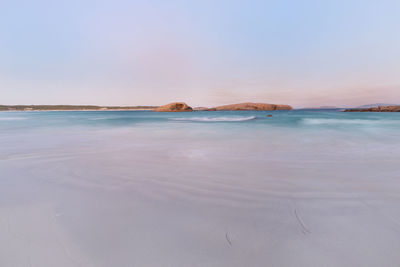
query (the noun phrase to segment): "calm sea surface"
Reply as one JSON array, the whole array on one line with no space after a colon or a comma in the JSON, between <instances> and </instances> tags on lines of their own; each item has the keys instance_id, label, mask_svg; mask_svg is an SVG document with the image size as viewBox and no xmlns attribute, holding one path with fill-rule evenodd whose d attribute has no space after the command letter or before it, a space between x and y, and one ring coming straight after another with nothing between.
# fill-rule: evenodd
<instances>
[{"instance_id":1,"label":"calm sea surface","mask_svg":"<svg viewBox=\"0 0 400 267\"><path fill-rule=\"evenodd\" d=\"M277 266L400 266L400 113L347 113L335 111L295 111L233 111L177 113L159 113L144 111L0 112L0 266Z\"/></svg>"}]
</instances>

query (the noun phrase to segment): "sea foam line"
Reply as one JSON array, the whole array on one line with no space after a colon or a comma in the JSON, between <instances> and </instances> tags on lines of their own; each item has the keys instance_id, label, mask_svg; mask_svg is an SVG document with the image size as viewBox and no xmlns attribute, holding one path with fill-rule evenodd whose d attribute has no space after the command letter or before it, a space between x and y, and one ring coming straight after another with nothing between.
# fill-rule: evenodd
<instances>
[{"instance_id":1,"label":"sea foam line","mask_svg":"<svg viewBox=\"0 0 400 267\"><path fill-rule=\"evenodd\" d=\"M27 118L21 117L3 117L5 118L0 118L0 121L15 121L20 120L24 120Z\"/></svg>"},{"instance_id":2,"label":"sea foam line","mask_svg":"<svg viewBox=\"0 0 400 267\"><path fill-rule=\"evenodd\" d=\"M203 117L183 118L170 118L170 120L179 121L183 121L202 122L236 122L253 120L257 117L254 116L251 116L247 117Z\"/></svg>"}]
</instances>

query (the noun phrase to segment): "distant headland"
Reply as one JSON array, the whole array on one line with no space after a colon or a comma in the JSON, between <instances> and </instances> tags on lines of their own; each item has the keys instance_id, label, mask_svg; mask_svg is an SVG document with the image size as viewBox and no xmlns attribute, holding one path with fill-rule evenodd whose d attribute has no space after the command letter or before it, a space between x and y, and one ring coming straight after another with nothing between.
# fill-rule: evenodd
<instances>
[{"instance_id":1,"label":"distant headland","mask_svg":"<svg viewBox=\"0 0 400 267\"><path fill-rule=\"evenodd\" d=\"M381 106L375 107L361 108L345 109L344 112L400 112L400 105L396 105L392 106Z\"/></svg>"},{"instance_id":2,"label":"distant headland","mask_svg":"<svg viewBox=\"0 0 400 267\"><path fill-rule=\"evenodd\" d=\"M111 111L115 110L152 110L158 107L156 106L105 106L83 105L0 105L0 111L103 111L107 110Z\"/></svg>"}]
</instances>

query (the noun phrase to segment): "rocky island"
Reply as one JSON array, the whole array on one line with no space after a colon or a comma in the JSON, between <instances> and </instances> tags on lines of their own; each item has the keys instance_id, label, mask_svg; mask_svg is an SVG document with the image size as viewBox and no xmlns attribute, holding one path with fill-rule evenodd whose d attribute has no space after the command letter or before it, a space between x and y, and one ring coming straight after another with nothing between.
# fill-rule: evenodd
<instances>
[{"instance_id":1,"label":"rocky island","mask_svg":"<svg viewBox=\"0 0 400 267\"><path fill-rule=\"evenodd\" d=\"M247 111L245 110L252 111L263 111L286 110L292 110L292 106L288 105L269 104L265 103L249 103L251 102L244 103L232 104L214 107L212 108L198 107L193 109L184 102L174 102L157 108L152 111L159 112L176 112L199 111Z\"/></svg>"},{"instance_id":2,"label":"rocky island","mask_svg":"<svg viewBox=\"0 0 400 267\"><path fill-rule=\"evenodd\" d=\"M344 112L400 112L400 105L396 105L394 106L384 106L365 108L359 108L349 109L345 109Z\"/></svg>"},{"instance_id":3,"label":"rocky island","mask_svg":"<svg viewBox=\"0 0 400 267\"><path fill-rule=\"evenodd\" d=\"M210 110L223 111L229 110L233 111L238 110L238 111L243 110L256 110L263 111L284 110L292 110L292 107L289 105L279 105L275 104L259 103L253 103L247 102L249 103L243 103L226 105L215 107Z\"/></svg>"},{"instance_id":4,"label":"rocky island","mask_svg":"<svg viewBox=\"0 0 400 267\"><path fill-rule=\"evenodd\" d=\"M184 102L175 102L173 103L172 103L158 107L153 110L155 112L190 112L194 110Z\"/></svg>"}]
</instances>

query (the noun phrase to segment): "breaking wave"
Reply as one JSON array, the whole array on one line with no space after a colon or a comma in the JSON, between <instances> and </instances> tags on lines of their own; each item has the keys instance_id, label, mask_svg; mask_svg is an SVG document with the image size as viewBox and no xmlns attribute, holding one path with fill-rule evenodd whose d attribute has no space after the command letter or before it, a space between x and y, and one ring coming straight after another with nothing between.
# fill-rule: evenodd
<instances>
[{"instance_id":1,"label":"breaking wave","mask_svg":"<svg viewBox=\"0 0 400 267\"><path fill-rule=\"evenodd\" d=\"M13 121L24 120L27 118L21 117L3 117L5 118L0 118L0 121Z\"/></svg>"},{"instance_id":2,"label":"breaking wave","mask_svg":"<svg viewBox=\"0 0 400 267\"><path fill-rule=\"evenodd\" d=\"M251 116L247 117L202 117L182 118L170 118L170 120L178 121L182 121L201 122L236 122L253 120L257 117L254 116Z\"/></svg>"}]
</instances>

